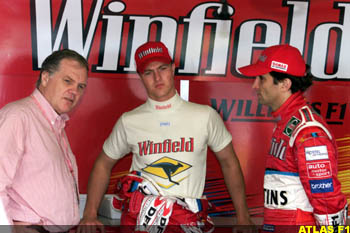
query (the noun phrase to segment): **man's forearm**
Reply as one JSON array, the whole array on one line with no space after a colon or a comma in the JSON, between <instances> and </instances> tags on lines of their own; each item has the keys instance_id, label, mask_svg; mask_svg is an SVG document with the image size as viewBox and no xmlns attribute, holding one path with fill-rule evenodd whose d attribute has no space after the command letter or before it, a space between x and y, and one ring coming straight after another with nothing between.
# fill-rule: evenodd
<instances>
[{"instance_id":1,"label":"man's forearm","mask_svg":"<svg viewBox=\"0 0 350 233\"><path fill-rule=\"evenodd\" d=\"M226 186L236 210L238 224L242 224L246 222L247 219L249 219L249 215L248 208L246 202L245 187L244 180L240 167L233 163L232 165L226 164L222 166L222 171L223 173Z\"/></svg>"},{"instance_id":2,"label":"man's forearm","mask_svg":"<svg viewBox=\"0 0 350 233\"><path fill-rule=\"evenodd\" d=\"M87 197L87 201L84 212L84 216L82 217L96 217L97 215L98 209L102 199L107 189L109 182L112 166L107 167L98 159L95 164L92 170L89 180L88 184Z\"/></svg>"},{"instance_id":3,"label":"man's forearm","mask_svg":"<svg viewBox=\"0 0 350 233\"><path fill-rule=\"evenodd\" d=\"M95 175L98 173L94 172L94 170L89 179L87 195L87 200L84 212L84 217L90 216L97 216L97 212L101 201L107 189L109 181L109 177L108 173Z\"/></svg>"},{"instance_id":4,"label":"man's forearm","mask_svg":"<svg viewBox=\"0 0 350 233\"><path fill-rule=\"evenodd\" d=\"M226 186L236 210L238 223L243 225L252 223L249 214L247 204L246 205L245 185L243 176L239 161L234 151L232 144L230 142L225 148L218 152L216 152L216 155L220 164L224 178Z\"/></svg>"}]
</instances>

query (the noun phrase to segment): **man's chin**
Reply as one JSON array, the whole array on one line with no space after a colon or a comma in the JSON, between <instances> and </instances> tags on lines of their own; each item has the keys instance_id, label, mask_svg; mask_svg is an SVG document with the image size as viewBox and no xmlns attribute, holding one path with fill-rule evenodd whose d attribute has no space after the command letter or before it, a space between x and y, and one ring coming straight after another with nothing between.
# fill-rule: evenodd
<instances>
[{"instance_id":1,"label":"man's chin","mask_svg":"<svg viewBox=\"0 0 350 233\"><path fill-rule=\"evenodd\" d=\"M74 105L73 104L69 106L66 106L60 109L61 111L60 110L61 113L59 114L66 114L70 112L74 109Z\"/></svg>"},{"instance_id":2,"label":"man's chin","mask_svg":"<svg viewBox=\"0 0 350 233\"><path fill-rule=\"evenodd\" d=\"M263 99L259 98L258 99L258 103L264 105L266 105L266 103Z\"/></svg>"}]
</instances>

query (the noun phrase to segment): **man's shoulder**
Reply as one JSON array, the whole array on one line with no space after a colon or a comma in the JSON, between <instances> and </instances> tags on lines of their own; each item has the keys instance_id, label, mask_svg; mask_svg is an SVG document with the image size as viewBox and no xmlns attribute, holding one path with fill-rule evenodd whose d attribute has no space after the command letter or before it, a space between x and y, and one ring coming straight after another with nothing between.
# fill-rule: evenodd
<instances>
[{"instance_id":1,"label":"man's shoulder","mask_svg":"<svg viewBox=\"0 0 350 233\"><path fill-rule=\"evenodd\" d=\"M328 126L324 119L323 118L314 108L309 105L304 105L296 110L292 116L291 116L289 121L293 121L291 120L296 119L298 120L298 125L305 124L305 123L309 124L313 122L317 122L323 125L328 128Z\"/></svg>"},{"instance_id":2,"label":"man's shoulder","mask_svg":"<svg viewBox=\"0 0 350 233\"><path fill-rule=\"evenodd\" d=\"M208 112L215 111L211 106L205 104L201 104L193 102L188 101L184 101L184 105L189 108L193 110L204 112Z\"/></svg>"},{"instance_id":3,"label":"man's shoulder","mask_svg":"<svg viewBox=\"0 0 350 233\"><path fill-rule=\"evenodd\" d=\"M319 132L320 134L328 136L331 140L333 137L330 131L329 127L320 114L319 114L311 107L306 105L298 109L295 114L291 117L286 126L284 133L286 133L286 130L289 129L290 135L286 134L292 138L289 143L291 147L298 138L304 138L306 134L312 137L318 137Z\"/></svg>"},{"instance_id":4,"label":"man's shoulder","mask_svg":"<svg viewBox=\"0 0 350 233\"><path fill-rule=\"evenodd\" d=\"M204 119L208 120L219 119L220 117L220 115L212 106L204 104L200 104L191 102L187 102L187 108L184 108L186 113L190 114L191 117L201 117L204 121Z\"/></svg>"},{"instance_id":5,"label":"man's shoulder","mask_svg":"<svg viewBox=\"0 0 350 233\"><path fill-rule=\"evenodd\" d=\"M0 124L2 125L4 124L18 126L25 127L23 126L29 124L32 104L31 104L29 99L28 98L25 98L11 102L7 104L2 108L0 110Z\"/></svg>"},{"instance_id":6,"label":"man's shoulder","mask_svg":"<svg viewBox=\"0 0 350 233\"><path fill-rule=\"evenodd\" d=\"M13 114L18 115L22 115L26 113L31 107L30 98L28 97L26 97L6 104L2 109L1 107L0 114L2 115L4 114L9 115Z\"/></svg>"}]
</instances>

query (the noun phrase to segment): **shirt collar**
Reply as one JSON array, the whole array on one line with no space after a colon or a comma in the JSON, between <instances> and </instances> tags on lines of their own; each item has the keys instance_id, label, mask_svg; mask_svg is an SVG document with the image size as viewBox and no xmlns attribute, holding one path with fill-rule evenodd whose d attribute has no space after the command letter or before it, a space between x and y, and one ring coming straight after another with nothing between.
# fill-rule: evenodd
<instances>
[{"instance_id":1,"label":"shirt collar","mask_svg":"<svg viewBox=\"0 0 350 233\"><path fill-rule=\"evenodd\" d=\"M53 108L47 100L41 93L38 89L35 89L32 95L36 100L37 101L42 112L45 116L51 125L56 127L59 129L63 129L65 126L66 121L70 120L69 119L69 117L67 114L63 114L59 115Z\"/></svg>"},{"instance_id":2,"label":"shirt collar","mask_svg":"<svg viewBox=\"0 0 350 233\"><path fill-rule=\"evenodd\" d=\"M162 102L156 101L152 99L148 98L147 103L151 108L153 110L161 112L165 112L170 111L176 108L182 103L182 99L178 94L177 91L174 96L167 100Z\"/></svg>"}]
</instances>

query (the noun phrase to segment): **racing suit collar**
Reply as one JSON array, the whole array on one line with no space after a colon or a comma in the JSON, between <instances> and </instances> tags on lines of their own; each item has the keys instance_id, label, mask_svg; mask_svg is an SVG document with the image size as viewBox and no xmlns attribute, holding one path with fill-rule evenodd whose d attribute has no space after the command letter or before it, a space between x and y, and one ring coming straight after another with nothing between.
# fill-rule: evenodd
<instances>
[{"instance_id":1,"label":"racing suit collar","mask_svg":"<svg viewBox=\"0 0 350 233\"><path fill-rule=\"evenodd\" d=\"M299 108L296 106L302 106L306 104L306 101L304 97L302 92L299 91L291 95L276 111L272 112L272 115L276 120L283 124L284 120L288 120L289 118L295 111L295 110Z\"/></svg>"}]
</instances>

